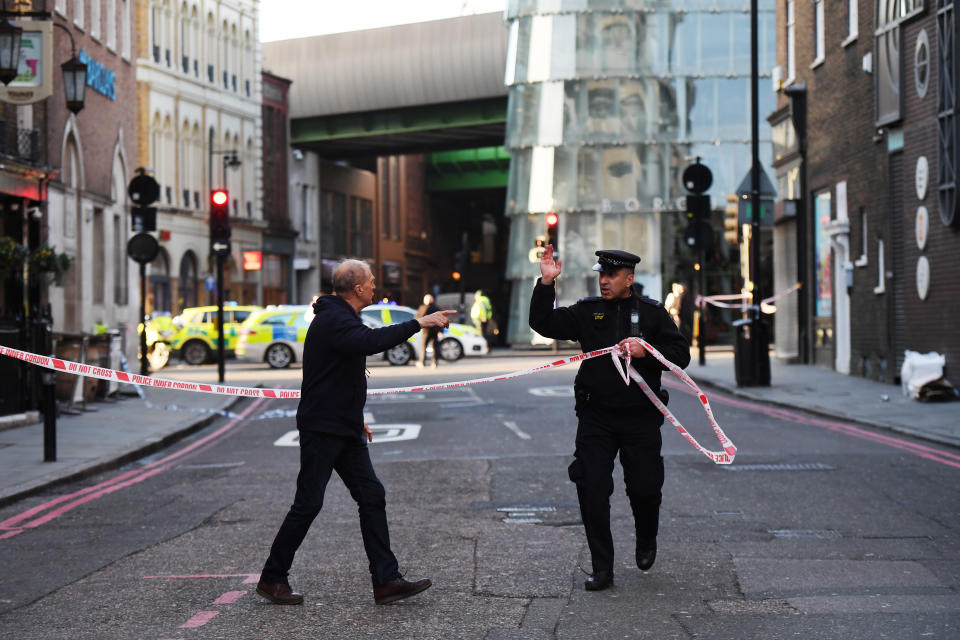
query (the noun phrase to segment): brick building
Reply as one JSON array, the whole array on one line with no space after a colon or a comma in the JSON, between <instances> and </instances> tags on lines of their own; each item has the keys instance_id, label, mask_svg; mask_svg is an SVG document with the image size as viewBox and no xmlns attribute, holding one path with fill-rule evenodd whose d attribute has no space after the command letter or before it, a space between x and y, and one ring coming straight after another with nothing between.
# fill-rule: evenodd
<instances>
[{"instance_id":1,"label":"brick building","mask_svg":"<svg viewBox=\"0 0 960 640\"><path fill-rule=\"evenodd\" d=\"M298 234L292 224L289 203L289 139L288 96L291 81L269 73L263 72L263 98L262 116L263 130L263 217L267 226L263 231L262 257L262 304L284 304L300 302L294 298L293 283L293 271L296 239Z\"/></svg>"},{"instance_id":2,"label":"brick building","mask_svg":"<svg viewBox=\"0 0 960 640\"><path fill-rule=\"evenodd\" d=\"M955 258L958 239L955 223L941 224L940 204L955 182L942 169L957 164L956 148L938 149L938 103L945 98L936 77L939 69L937 11L920 0L882 0L878 12L872 2L852 0L841 2L782 0L777 4L778 70L774 77L778 108L769 118L773 128L775 166L778 185L775 234L775 290L797 279L805 284L797 299L780 305L776 318L777 355L783 359L811 362L847 373L890 382L898 382L905 349L946 354L948 367L960 368L960 333L951 330L960 264ZM944 204L951 213L956 208L956 198ZM956 23L945 26L956 36ZM947 73L955 83L956 69Z\"/></svg>"}]
</instances>

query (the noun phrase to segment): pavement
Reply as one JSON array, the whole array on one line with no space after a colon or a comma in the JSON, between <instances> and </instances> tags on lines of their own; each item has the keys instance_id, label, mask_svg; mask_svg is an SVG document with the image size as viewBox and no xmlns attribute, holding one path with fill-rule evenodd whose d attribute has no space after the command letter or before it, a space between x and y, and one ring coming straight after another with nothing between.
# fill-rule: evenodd
<instances>
[{"instance_id":1,"label":"pavement","mask_svg":"<svg viewBox=\"0 0 960 640\"><path fill-rule=\"evenodd\" d=\"M143 390L143 396L120 394L114 399L91 403L77 415L61 414L57 420L56 438L57 460L44 463L44 423L25 424L15 417L0 422L0 507L57 485L121 465L154 452L205 427L240 399L231 397L148 388ZM749 400L805 411L825 417L877 427L960 448L960 402L924 403L907 398L898 387L807 365L782 364L771 354L771 385L767 387L736 387L732 351L710 351L704 365L699 365L695 355L686 372L706 390L719 389ZM496 350L492 354L503 358L505 372L516 369L509 356L540 356L547 362L553 354L550 350ZM161 370L160 377L203 380L200 368L192 375L188 368L178 367L176 371ZM227 384L249 385L249 381L230 381L228 368Z\"/></svg>"}]
</instances>

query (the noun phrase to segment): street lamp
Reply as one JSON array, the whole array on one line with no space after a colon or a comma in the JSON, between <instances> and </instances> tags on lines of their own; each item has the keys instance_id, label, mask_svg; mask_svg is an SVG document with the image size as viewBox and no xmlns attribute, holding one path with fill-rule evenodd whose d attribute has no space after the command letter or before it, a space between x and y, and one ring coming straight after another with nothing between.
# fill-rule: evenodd
<instances>
[{"instance_id":1,"label":"street lamp","mask_svg":"<svg viewBox=\"0 0 960 640\"><path fill-rule=\"evenodd\" d=\"M21 27L9 21L5 15L0 25L0 82L7 86L18 74L19 59L22 31ZM4 2L3 12L6 13L6 3Z\"/></svg>"},{"instance_id":2,"label":"street lamp","mask_svg":"<svg viewBox=\"0 0 960 640\"><path fill-rule=\"evenodd\" d=\"M69 29L57 22L53 22L53 26L63 29L69 37L71 42L72 57L61 65L67 109L76 114L84 108L84 100L85 94L87 65L79 61L76 55L75 42L72 34Z\"/></svg>"}]
</instances>

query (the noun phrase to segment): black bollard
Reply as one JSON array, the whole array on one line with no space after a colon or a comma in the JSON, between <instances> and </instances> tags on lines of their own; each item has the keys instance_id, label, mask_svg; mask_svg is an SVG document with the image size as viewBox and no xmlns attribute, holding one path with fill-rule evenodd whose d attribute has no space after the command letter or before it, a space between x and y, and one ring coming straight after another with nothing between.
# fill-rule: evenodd
<instances>
[{"instance_id":1,"label":"black bollard","mask_svg":"<svg viewBox=\"0 0 960 640\"><path fill-rule=\"evenodd\" d=\"M44 441L43 445L44 453L44 462L55 462L57 457L56 452L56 409L55 386L55 373L51 371L44 371L41 373L42 393L42 401L44 417Z\"/></svg>"}]
</instances>

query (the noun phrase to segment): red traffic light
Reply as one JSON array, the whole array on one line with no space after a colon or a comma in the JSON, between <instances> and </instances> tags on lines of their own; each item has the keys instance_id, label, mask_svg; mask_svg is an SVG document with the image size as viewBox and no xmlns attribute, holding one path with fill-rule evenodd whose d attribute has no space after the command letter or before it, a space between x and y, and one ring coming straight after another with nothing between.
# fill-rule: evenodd
<instances>
[{"instance_id":1,"label":"red traffic light","mask_svg":"<svg viewBox=\"0 0 960 640\"><path fill-rule=\"evenodd\" d=\"M215 205L222 206L226 204L228 200L228 194L226 190L219 189L221 190L214 190L211 194L211 202Z\"/></svg>"},{"instance_id":2,"label":"red traffic light","mask_svg":"<svg viewBox=\"0 0 960 640\"><path fill-rule=\"evenodd\" d=\"M551 212L546 215L546 223L548 227L552 227L558 225L559 217L557 213Z\"/></svg>"}]
</instances>

